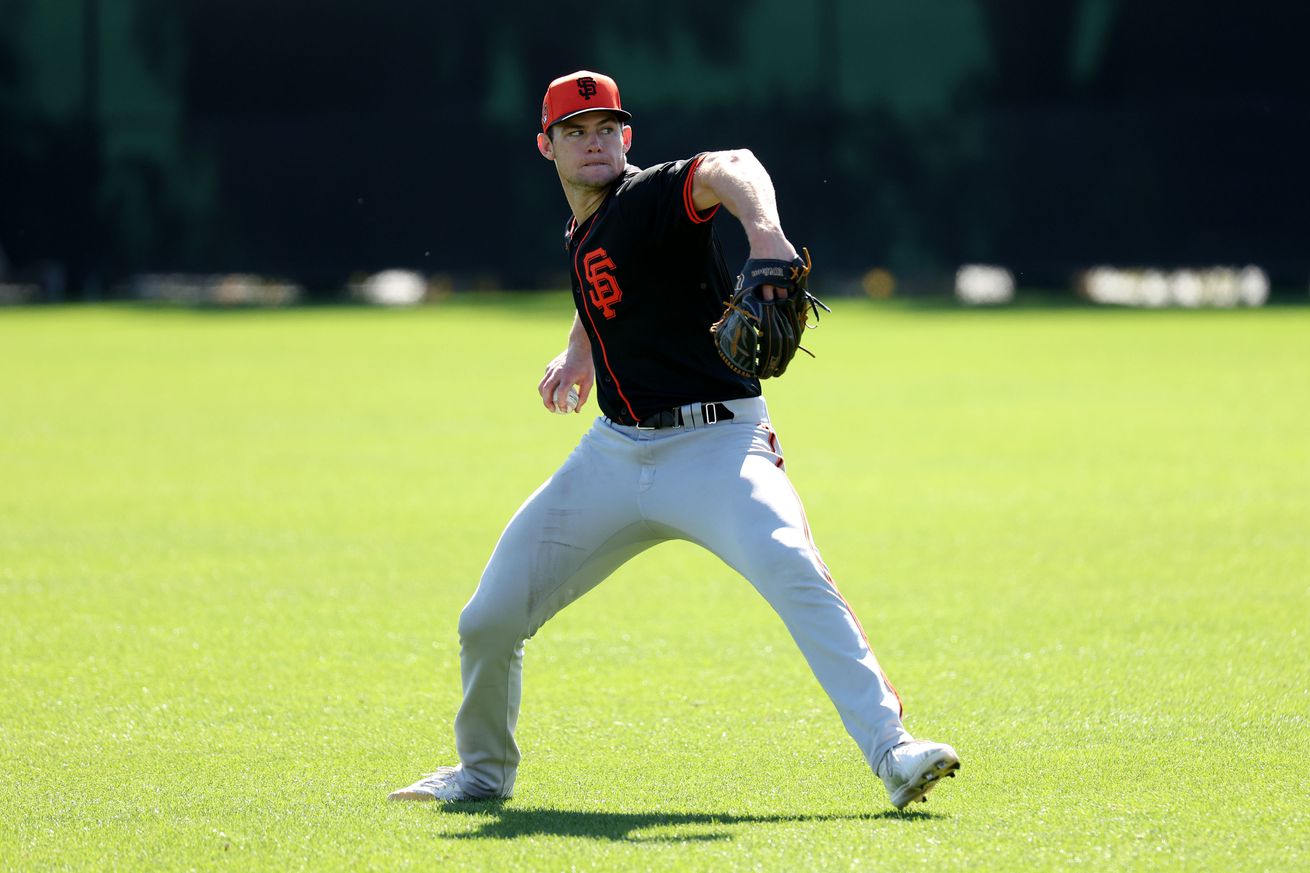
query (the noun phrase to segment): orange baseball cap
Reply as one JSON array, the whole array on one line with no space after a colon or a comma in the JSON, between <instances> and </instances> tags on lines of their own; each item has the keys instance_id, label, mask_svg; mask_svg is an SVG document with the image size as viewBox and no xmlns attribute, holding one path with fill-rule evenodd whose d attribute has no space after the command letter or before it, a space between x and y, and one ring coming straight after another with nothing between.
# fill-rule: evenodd
<instances>
[{"instance_id":1,"label":"orange baseball cap","mask_svg":"<svg viewBox=\"0 0 1310 873\"><path fill-rule=\"evenodd\" d=\"M584 112L599 110L612 111L625 122L631 119L632 115L621 108L618 86L612 78L603 74L582 70L558 78L551 82L543 99L541 119L543 132L547 131L551 125Z\"/></svg>"}]
</instances>

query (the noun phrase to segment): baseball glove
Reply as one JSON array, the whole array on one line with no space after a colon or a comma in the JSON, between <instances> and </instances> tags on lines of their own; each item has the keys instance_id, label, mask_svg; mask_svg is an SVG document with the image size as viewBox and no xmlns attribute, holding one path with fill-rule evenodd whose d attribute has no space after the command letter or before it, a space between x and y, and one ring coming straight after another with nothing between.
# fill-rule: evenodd
<instances>
[{"instance_id":1,"label":"baseball glove","mask_svg":"<svg viewBox=\"0 0 1310 873\"><path fill-rule=\"evenodd\" d=\"M736 289L721 318L710 328L720 356L727 366L740 375L764 379L783 375L798 349L814 356L800 345L801 337L808 324L809 313L813 310L817 324L818 310L831 311L807 290L811 262L808 250L803 248L803 256L790 261L770 259L749 259L737 279ZM786 299L763 300L758 289L765 284L788 290Z\"/></svg>"}]
</instances>

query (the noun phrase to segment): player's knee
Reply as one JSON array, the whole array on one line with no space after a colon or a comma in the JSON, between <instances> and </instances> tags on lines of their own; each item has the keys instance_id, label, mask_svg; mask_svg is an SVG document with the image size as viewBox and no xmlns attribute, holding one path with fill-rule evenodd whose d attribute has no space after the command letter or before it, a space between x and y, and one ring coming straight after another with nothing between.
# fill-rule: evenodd
<instances>
[{"instance_id":1,"label":"player's knee","mask_svg":"<svg viewBox=\"0 0 1310 873\"><path fill-rule=\"evenodd\" d=\"M768 595L798 601L812 600L816 594L825 594L831 590L831 583L823 565L809 548L777 551L751 580Z\"/></svg>"},{"instance_id":2,"label":"player's knee","mask_svg":"<svg viewBox=\"0 0 1310 873\"><path fill-rule=\"evenodd\" d=\"M460 614L458 631L462 648L484 649L489 648L512 647L520 643L525 635L520 622L512 621L509 616L509 610L494 605L487 607L474 600L468 604Z\"/></svg>"}]
</instances>

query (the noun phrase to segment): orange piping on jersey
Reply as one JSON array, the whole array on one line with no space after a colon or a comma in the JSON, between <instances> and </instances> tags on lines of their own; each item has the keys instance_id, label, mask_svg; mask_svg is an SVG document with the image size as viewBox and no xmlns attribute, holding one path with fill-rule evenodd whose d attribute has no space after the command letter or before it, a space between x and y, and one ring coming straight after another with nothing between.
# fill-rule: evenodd
<instances>
[{"instance_id":1,"label":"orange piping on jersey","mask_svg":"<svg viewBox=\"0 0 1310 873\"><path fill-rule=\"evenodd\" d=\"M775 465L779 468L785 470L785 462L780 449L776 436L771 429L768 430L770 446L777 458Z\"/></svg>"},{"instance_id":2,"label":"orange piping on jersey","mask_svg":"<svg viewBox=\"0 0 1310 873\"><path fill-rule=\"evenodd\" d=\"M587 303L586 287L578 268L578 256L581 252L584 244L596 227L598 216L593 215L593 221L578 246L577 250L572 259L575 272L583 298L582 303L582 308L586 313L593 330L593 334L600 346L605 367L614 381L615 388L634 422L640 421L623 391L618 379L609 362L605 345L601 337L590 308Z\"/></svg>"},{"instance_id":3,"label":"orange piping on jersey","mask_svg":"<svg viewBox=\"0 0 1310 873\"><path fill-rule=\"evenodd\" d=\"M873 648L867 634L853 609L841 593L832 577L815 544L805 511L798 493L792 485L791 487L802 517L803 529L809 546L815 559L819 565L827 583L845 606L872 654ZM898 701L899 716L904 717L904 703L899 693L880 667L879 671L883 681ZM770 445L777 451L778 447L775 433L766 425L769 436Z\"/></svg>"},{"instance_id":4,"label":"orange piping on jersey","mask_svg":"<svg viewBox=\"0 0 1310 873\"><path fill-rule=\"evenodd\" d=\"M693 183L695 172L706 155L702 154L694 158L688 171L683 190L683 200L686 213L690 221L694 224L700 224L710 221L718 211L720 204L715 204L703 217L695 208L693 196Z\"/></svg>"}]
</instances>

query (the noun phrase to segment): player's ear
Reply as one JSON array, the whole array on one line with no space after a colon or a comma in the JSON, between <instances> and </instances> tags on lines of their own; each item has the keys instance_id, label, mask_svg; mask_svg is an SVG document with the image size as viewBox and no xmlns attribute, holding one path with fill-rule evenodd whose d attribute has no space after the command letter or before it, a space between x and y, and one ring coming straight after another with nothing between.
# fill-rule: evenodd
<instances>
[{"instance_id":1,"label":"player's ear","mask_svg":"<svg viewBox=\"0 0 1310 873\"><path fill-rule=\"evenodd\" d=\"M623 150L625 154L628 152L631 147L632 141L632 128L627 125L623 125L622 132Z\"/></svg>"},{"instance_id":2,"label":"player's ear","mask_svg":"<svg viewBox=\"0 0 1310 873\"><path fill-rule=\"evenodd\" d=\"M549 160L554 160L553 145L549 137L544 132L537 134L537 143L539 151L543 157Z\"/></svg>"}]
</instances>

